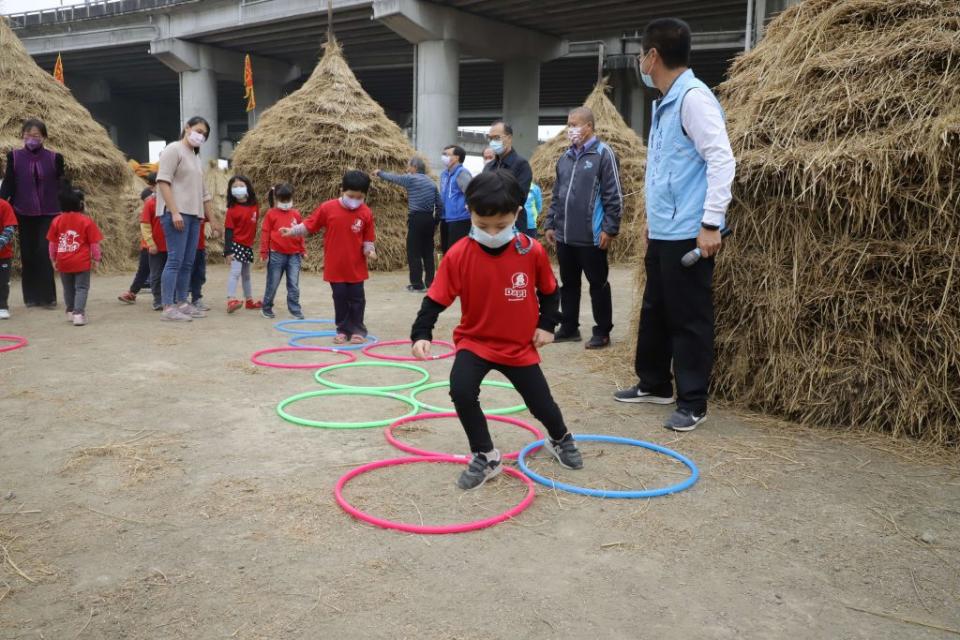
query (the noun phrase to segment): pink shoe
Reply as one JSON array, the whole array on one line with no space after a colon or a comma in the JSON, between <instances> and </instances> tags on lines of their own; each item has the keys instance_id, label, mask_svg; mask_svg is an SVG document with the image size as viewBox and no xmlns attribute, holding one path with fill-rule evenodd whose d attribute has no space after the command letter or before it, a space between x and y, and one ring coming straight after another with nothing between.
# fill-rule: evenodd
<instances>
[{"instance_id":1,"label":"pink shoe","mask_svg":"<svg viewBox=\"0 0 960 640\"><path fill-rule=\"evenodd\" d=\"M87 319L84 313L77 313L79 314L74 314L72 320L73 326L83 326L87 324Z\"/></svg>"}]
</instances>

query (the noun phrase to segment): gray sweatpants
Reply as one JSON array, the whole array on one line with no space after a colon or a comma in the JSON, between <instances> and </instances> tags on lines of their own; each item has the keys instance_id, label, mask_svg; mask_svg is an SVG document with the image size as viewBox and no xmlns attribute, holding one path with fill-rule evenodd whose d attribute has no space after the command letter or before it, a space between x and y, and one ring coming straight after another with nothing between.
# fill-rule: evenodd
<instances>
[{"instance_id":1,"label":"gray sweatpants","mask_svg":"<svg viewBox=\"0 0 960 640\"><path fill-rule=\"evenodd\" d=\"M60 273L63 289L63 293L67 311L79 314L84 313L90 286L91 274L90 270L76 273Z\"/></svg>"}]
</instances>

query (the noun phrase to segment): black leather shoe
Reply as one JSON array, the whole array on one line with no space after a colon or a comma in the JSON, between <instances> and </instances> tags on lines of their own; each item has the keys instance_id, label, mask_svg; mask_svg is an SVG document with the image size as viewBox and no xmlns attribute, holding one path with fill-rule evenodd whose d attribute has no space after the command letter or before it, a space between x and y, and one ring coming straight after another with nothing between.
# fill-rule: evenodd
<instances>
[{"instance_id":1,"label":"black leather shoe","mask_svg":"<svg viewBox=\"0 0 960 640\"><path fill-rule=\"evenodd\" d=\"M585 348L588 349L600 349L609 346L610 342L610 338L607 336L597 336L595 335L586 343Z\"/></svg>"},{"instance_id":2,"label":"black leather shoe","mask_svg":"<svg viewBox=\"0 0 960 640\"><path fill-rule=\"evenodd\" d=\"M561 327L555 332L554 339L554 343L565 342L578 342L582 340L579 330L570 331Z\"/></svg>"}]
</instances>

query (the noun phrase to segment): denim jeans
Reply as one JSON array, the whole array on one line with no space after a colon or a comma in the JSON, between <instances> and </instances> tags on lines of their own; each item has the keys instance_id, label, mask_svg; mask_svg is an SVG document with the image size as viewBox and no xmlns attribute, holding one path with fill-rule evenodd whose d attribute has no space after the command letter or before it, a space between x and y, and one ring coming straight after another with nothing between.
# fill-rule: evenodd
<instances>
[{"instance_id":1,"label":"denim jeans","mask_svg":"<svg viewBox=\"0 0 960 640\"><path fill-rule=\"evenodd\" d=\"M161 278L161 290L162 304L166 306L186 302L197 251L201 219L194 215L182 214L184 227L182 231L175 229L170 211L165 211L161 218L167 246L167 260Z\"/></svg>"},{"instance_id":2,"label":"denim jeans","mask_svg":"<svg viewBox=\"0 0 960 640\"><path fill-rule=\"evenodd\" d=\"M202 288L206 281L206 249L197 249L191 276L190 285L191 301L194 305L203 297Z\"/></svg>"},{"instance_id":3,"label":"denim jeans","mask_svg":"<svg viewBox=\"0 0 960 640\"><path fill-rule=\"evenodd\" d=\"M284 254L270 251L267 268L266 288L262 303L262 309L265 314L273 311L274 299L282 276L286 274L287 298L287 307L291 314L297 316L303 314L299 301L299 279L302 256L298 254Z\"/></svg>"}]
</instances>

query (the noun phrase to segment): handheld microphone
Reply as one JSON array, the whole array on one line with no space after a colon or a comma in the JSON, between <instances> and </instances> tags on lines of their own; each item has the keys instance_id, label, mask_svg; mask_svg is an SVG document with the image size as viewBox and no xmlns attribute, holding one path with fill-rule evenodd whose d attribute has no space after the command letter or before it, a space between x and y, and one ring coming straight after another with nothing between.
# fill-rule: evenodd
<instances>
[{"instance_id":1,"label":"handheld microphone","mask_svg":"<svg viewBox=\"0 0 960 640\"><path fill-rule=\"evenodd\" d=\"M682 266L687 268L691 267L699 261L702 257L700 248L698 247L685 254L681 259ZM721 238L725 238L734 232L730 227L725 227L720 230Z\"/></svg>"}]
</instances>

